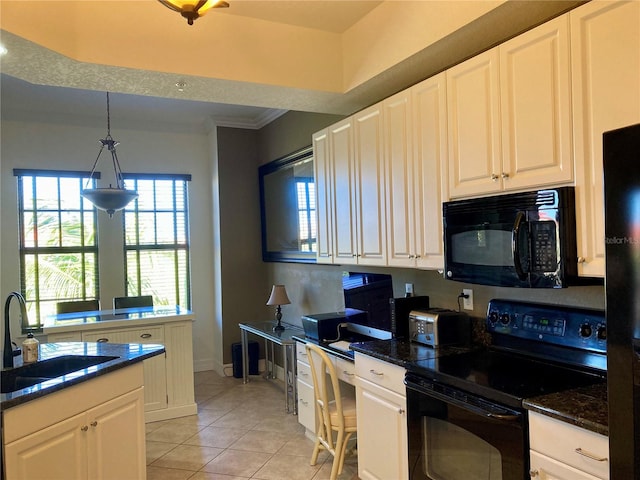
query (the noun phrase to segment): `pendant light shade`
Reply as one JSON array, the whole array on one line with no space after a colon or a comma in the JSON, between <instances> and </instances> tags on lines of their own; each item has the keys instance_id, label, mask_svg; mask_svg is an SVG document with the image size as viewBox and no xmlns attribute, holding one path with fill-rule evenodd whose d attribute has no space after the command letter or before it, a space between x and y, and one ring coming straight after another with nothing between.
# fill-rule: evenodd
<instances>
[{"instance_id":1,"label":"pendant light shade","mask_svg":"<svg viewBox=\"0 0 640 480\"><path fill-rule=\"evenodd\" d=\"M178 12L185 18L186 18L189 25L193 25L194 20L204 15L212 8L228 8L229 4L225 1L221 0L158 0L164 5L172 10Z\"/></svg>"},{"instance_id":2,"label":"pendant light shade","mask_svg":"<svg viewBox=\"0 0 640 480\"><path fill-rule=\"evenodd\" d=\"M111 137L110 130L110 115L109 94L107 91L107 134L105 138L100 140L101 146L96 159L93 165L87 185L93 179L94 173L104 147L108 149L111 154L115 180L115 187L110 184L108 188L103 188L85 189L80 194L97 208L106 212L111 218L116 211L121 210L138 197L137 192L125 189L121 170L116 151L117 142Z\"/></svg>"}]
</instances>

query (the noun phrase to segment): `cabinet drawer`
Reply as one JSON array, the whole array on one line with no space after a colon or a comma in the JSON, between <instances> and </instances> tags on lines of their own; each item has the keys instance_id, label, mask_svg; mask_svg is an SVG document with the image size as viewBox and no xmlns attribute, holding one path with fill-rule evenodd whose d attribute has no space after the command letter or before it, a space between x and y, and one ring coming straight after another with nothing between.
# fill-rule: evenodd
<instances>
[{"instance_id":1,"label":"cabinet drawer","mask_svg":"<svg viewBox=\"0 0 640 480\"><path fill-rule=\"evenodd\" d=\"M298 421L308 430L315 433L315 416L314 395L314 391L312 387L303 382L298 381L297 385L298 391Z\"/></svg>"},{"instance_id":2,"label":"cabinet drawer","mask_svg":"<svg viewBox=\"0 0 640 480\"><path fill-rule=\"evenodd\" d=\"M301 342L296 342L296 356L297 360L302 362L306 364L308 364L308 355L306 351L306 344Z\"/></svg>"},{"instance_id":3,"label":"cabinet drawer","mask_svg":"<svg viewBox=\"0 0 640 480\"><path fill-rule=\"evenodd\" d=\"M585 472L600 478L609 478L609 462L608 437L534 412L529 412L530 444L531 449Z\"/></svg>"},{"instance_id":4,"label":"cabinet drawer","mask_svg":"<svg viewBox=\"0 0 640 480\"><path fill-rule=\"evenodd\" d=\"M164 344L164 326L153 326L144 328L103 330L84 333L82 335L83 341L94 342L131 343L145 343Z\"/></svg>"},{"instance_id":5,"label":"cabinet drawer","mask_svg":"<svg viewBox=\"0 0 640 480\"><path fill-rule=\"evenodd\" d=\"M355 366L354 362L348 361L344 359L340 358L336 358L335 365L336 371L339 378L342 381L355 386Z\"/></svg>"},{"instance_id":6,"label":"cabinet drawer","mask_svg":"<svg viewBox=\"0 0 640 480\"><path fill-rule=\"evenodd\" d=\"M313 379L310 366L308 364L298 360L297 363L297 379L309 385L313 385Z\"/></svg>"},{"instance_id":7,"label":"cabinet drawer","mask_svg":"<svg viewBox=\"0 0 640 480\"><path fill-rule=\"evenodd\" d=\"M403 396L406 396L406 389L404 383L404 378L406 370L402 367L355 352L355 372L357 376L361 378L391 390Z\"/></svg>"}]
</instances>

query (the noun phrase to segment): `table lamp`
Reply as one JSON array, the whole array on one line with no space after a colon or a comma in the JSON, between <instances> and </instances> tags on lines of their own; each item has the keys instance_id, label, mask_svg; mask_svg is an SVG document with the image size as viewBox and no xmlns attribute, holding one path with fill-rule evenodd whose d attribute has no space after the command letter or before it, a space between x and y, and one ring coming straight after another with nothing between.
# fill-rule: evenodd
<instances>
[{"instance_id":1,"label":"table lamp","mask_svg":"<svg viewBox=\"0 0 640 480\"><path fill-rule=\"evenodd\" d=\"M277 305L276 310L275 317L277 321L277 325L273 327L273 331L281 331L285 330L285 327L281 325L281 320L282 316L281 309L281 305L285 305L291 303L287 295L286 290L284 285L273 285L271 293L266 305L270 306L273 305Z\"/></svg>"}]
</instances>

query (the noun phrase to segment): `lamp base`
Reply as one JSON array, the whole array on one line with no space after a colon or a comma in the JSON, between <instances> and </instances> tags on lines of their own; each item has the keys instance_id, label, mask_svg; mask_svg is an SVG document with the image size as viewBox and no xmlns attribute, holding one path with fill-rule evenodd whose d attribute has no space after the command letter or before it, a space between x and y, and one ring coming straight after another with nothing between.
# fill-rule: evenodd
<instances>
[{"instance_id":1,"label":"lamp base","mask_svg":"<svg viewBox=\"0 0 640 480\"><path fill-rule=\"evenodd\" d=\"M277 324L278 325L274 326L272 330L275 332L281 332L285 330L285 328L281 323L282 314L281 311L281 306L277 305L275 317Z\"/></svg>"},{"instance_id":2,"label":"lamp base","mask_svg":"<svg viewBox=\"0 0 640 480\"><path fill-rule=\"evenodd\" d=\"M285 329L286 328L279 323L275 326L274 326L272 330L275 332L281 332L285 330Z\"/></svg>"}]
</instances>

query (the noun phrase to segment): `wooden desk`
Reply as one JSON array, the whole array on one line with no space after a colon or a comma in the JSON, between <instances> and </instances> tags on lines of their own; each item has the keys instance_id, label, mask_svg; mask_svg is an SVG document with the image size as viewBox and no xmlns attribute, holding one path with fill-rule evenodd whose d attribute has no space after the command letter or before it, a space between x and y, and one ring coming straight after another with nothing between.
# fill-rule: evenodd
<instances>
[{"instance_id":1,"label":"wooden desk","mask_svg":"<svg viewBox=\"0 0 640 480\"><path fill-rule=\"evenodd\" d=\"M276 322L267 322L240 323L243 366L243 383L248 383L248 345L247 334L251 333L265 340L265 359L270 359L270 365L267 372L267 378L276 378L275 369L275 345L282 346L282 357L285 380L285 409L287 413L297 414L297 394L295 373L296 357L294 336L304 336L304 328L282 322L286 330L278 331L273 330Z\"/></svg>"}]
</instances>

